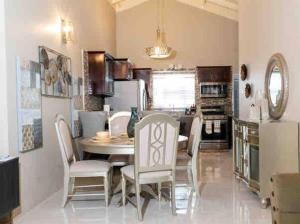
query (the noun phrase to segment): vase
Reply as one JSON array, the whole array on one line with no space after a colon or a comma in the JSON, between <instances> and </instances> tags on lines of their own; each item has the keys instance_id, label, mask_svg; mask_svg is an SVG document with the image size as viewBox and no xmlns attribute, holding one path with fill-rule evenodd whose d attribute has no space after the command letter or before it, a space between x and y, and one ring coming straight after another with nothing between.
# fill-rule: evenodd
<instances>
[{"instance_id":1,"label":"vase","mask_svg":"<svg viewBox=\"0 0 300 224\"><path fill-rule=\"evenodd\" d=\"M139 123L139 117L137 111L137 107L132 107L131 110L131 117L128 124L127 129L127 133L129 138L133 138L134 136L135 129L135 125L138 121Z\"/></svg>"}]
</instances>

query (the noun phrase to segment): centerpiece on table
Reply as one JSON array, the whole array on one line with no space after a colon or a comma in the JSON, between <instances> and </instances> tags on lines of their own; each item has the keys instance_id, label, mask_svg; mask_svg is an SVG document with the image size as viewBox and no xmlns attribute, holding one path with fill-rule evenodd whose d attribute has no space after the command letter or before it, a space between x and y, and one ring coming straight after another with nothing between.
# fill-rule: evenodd
<instances>
[{"instance_id":1,"label":"centerpiece on table","mask_svg":"<svg viewBox=\"0 0 300 224\"><path fill-rule=\"evenodd\" d=\"M140 119L139 118L137 110L137 107L132 107L131 110L131 117L128 123L127 129L127 133L129 138L133 138L134 136L135 128L135 124L139 122Z\"/></svg>"}]
</instances>

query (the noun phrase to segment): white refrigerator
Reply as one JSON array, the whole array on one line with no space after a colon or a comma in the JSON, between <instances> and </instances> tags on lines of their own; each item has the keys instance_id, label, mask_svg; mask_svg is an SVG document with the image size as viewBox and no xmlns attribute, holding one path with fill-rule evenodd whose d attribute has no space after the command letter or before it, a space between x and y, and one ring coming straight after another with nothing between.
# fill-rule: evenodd
<instances>
[{"instance_id":1,"label":"white refrigerator","mask_svg":"<svg viewBox=\"0 0 300 224\"><path fill-rule=\"evenodd\" d=\"M112 111L112 112L125 111L131 111L131 107L137 107L139 112L143 111L147 109L147 97L144 80L133 80L131 81L114 81L114 96L105 98L105 104L109 104Z\"/></svg>"}]
</instances>

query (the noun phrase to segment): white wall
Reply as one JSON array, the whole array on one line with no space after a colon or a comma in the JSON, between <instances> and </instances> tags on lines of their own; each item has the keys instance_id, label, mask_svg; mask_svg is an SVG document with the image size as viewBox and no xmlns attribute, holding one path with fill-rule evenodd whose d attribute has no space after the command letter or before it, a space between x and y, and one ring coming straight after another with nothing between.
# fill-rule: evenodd
<instances>
[{"instance_id":1,"label":"white wall","mask_svg":"<svg viewBox=\"0 0 300 224\"><path fill-rule=\"evenodd\" d=\"M5 37L5 24L4 5L4 1L0 0L0 122L1 126L0 137L0 156L3 155L7 155L9 150L8 145L8 130L7 111L7 78L5 74L6 74L6 58Z\"/></svg>"},{"instance_id":2,"label":"white wall","mask_svg":"<svg viewBox=\"0 0 300 224\"><path fill-rule=\"evenodd\" d=\"M249 79L246 81L252 84L254 93L259 89L263 90L264 86L264 82L265 72L269 58L275 53L279 52L283 54L287 62L289 70L290 85L289 98L286 111L283 118L287 119L300 121L300 106L299 102L300 96L300 90L299 86L300 80L300 65L299 61L300 55L300 15L299 11L300 7L300 0L243 0L239 2L239 64L248 64L249 74ZM240 115L247 118L249 114L249 106L255 97L245 100L244 93L245 82L240 83Z\"/></svg>"},{"instance_id":3,"label":"white wall","mask_svg":"<svg viewBox=\"0 0 300 224\"><path fill-rule=\"evenodd\" d=\"M169 64L182 64L184 67L189 68L197 66L216 65L229 65L233 66L233 71L237 73L238 67L238 24L237 22L179 2L174 0L170 1L166 1L165 12L165 25L166 37L168 45L174 49L177 53L176 57L163 60L154 60L149 58L145 53L145 47L151 47L155 43L157 23L157 1L154 0L145 2L133 8L126 10L117 13L117 53L118 57L129 57L138 67L167 68Z\"/></svg>"},{"instance_id":4,"label":"white wall","mask_svg":"<svg viewBox=\"0 0 300 224\"><path fill-rule=\"evenodd\" d=\"M16 83L16 57L19 56L23 58L38 61L38 45L44 45L62 53L72 58L72 69L74 75L81 75L82 71L81 52L82 49L91 50L106 50L114 55L115 53L115 13L113 9L106 0L78 0L74 1L60 0L5 0L6 38L7 60L7 90L8 112L9 138L9 148L11 155L20 155L21 171L21 202L23 211L27 211L45 199L53 193L62 187L63 168L55 132L54 127L54 117L56 113L62 113L68 120L70 117L69 100L43 97L42 107L44 144L43 148L33 151L27 153L19 154L17 148L17 138ZM60 30L59 25L60 21L60 17L72 20L75 33L75 41L66 45L61 42Z\"/></svg>"}]
</instances>

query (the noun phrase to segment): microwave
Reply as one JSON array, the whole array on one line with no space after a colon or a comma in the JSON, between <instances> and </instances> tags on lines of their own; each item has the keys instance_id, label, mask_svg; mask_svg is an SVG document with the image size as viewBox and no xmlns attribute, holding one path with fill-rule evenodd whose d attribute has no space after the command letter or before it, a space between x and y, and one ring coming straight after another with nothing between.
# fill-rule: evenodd
<instances>
[{"instance_id":1,"label":"microwave","mask_svg":"<svg viewBox=\"0 0 300 224\"><path fill-rule=\"evenodd\" d=\"M203 98L225 98L227 97L228 89L228 83L224 82L207 82L205 83L200 83L200 96Z\"/></svg>"}]
</instances>

